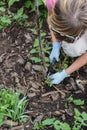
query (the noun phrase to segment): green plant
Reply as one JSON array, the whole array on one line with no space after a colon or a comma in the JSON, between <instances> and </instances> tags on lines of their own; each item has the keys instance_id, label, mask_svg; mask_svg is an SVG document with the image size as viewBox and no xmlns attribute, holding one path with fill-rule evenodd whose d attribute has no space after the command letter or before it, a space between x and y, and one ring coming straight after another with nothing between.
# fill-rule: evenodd
<instances>
[{"instance_id":1,"label":"green plant","mask_svg":"<svg viewBox=\"0 0 87 130\"><path fill-rule=\"evenodd\" d=\"M20 8L17 12L18 13L14 14L12 13L13 18L19 25L23 25L24 24L23 21L25 22L25 19L29 18L28 17L24 12L24 8Z\"/></svg>"},{"instance_id":2,"label":"green plant","mask_svg":"<svg viewBox=\"0 0 87 130\"><path fill-rule=\"evenodd\" d=\"M68 124L64 122L64 123L60 121L55 119L56 118L50 118L52 119L48 119L41 121L43 122L36 123L34 124L34 128L33 129L37 130L41 130L47 127L47 126L51 126L55 128L55 130L71 130L70 126L68 125L70 124Z\"/></svg>"},{"instance_id":3,"label":"green plant","mask_svg":"<svg viewBox=\"0 0 87 130\"><path fill-rule=\"evenodd\" d=\"M40 63L41 61L41 59L38 54L40 54L39 41L38 39L35 39L33 46L30 52L31 56L32 54L31 60L35 62L36 63ZM44 54L45 53L45 58L46 64L48 67L49 63L49 57L46 56L47 55L50 53L50 48L49 44L45 44L45 42L42 38L42 42L41 40L42 44L41 42L43 49ZM46 34L45 33L41 33L41 37L45 36Z\"/></svg>"},{"instance_id":4,"label":"green plant","mask_svg":"<svg viewBox=\"0 0 87 130\"><path fill-rule=\"evenodd\" d=\"M6 13L6 9L5 5L6 3L2 1L1 3L0 1L0 29L2 29L7 26L11 24L11 22L10 18Z\"/></svg>"},{"instance_id":5,"label":"green plant","mask_svg":"<svg viewBox=\"0 0 87 130\"><path fill-rule=\"evenodd\" d=\"M50 87L52 87L51 79L47 78L45 80L45 84L46 84Z\"/></svg>"},{"instance_id":6,"label":"green plant","mask_svg":"<svg viewBox=\"0 0 87 130\"><path fill-rule=\"evenodd\" d=\"M64 123L58 120L57 119L54 123L54 126L55 130L71 130L71 129L68 123L64 122Z\"/></svg>"},{"instance_id":7,"label":"green plant","mask_svg":"<svg viewBox=\"0 0 87 130\"><path fill-rule=\"evenodd\" d=\"M35 9L34 0L33 1L29 0L31 1L27 0L26 0L24 5L26 8L30 8L30 12L35 12Z\"/></svg>"},{"instance_id":8,"label":"green plant","mask_svg":"<svg viewBox=\"0 0 87 130\"><path fill-rule=\"evenodd\" d=\"M4 28L5 27L6 27L11 24L11 21L8 15L2 15L4 16L0 16L0 29Z\"/></svg>"},{"instance_id":9,"label":"green plant","mask_svg":"<svg viewBox=\"0 0 87 130\"><path fill-rule=\"evenodd\" d=\"M74 99L71 95L68 99L67 97L67 101L70 103L74 103L74 105L80 106L84 105L84 100L78 99Z\"/></svg>"},{"instance_id":10,"label":"green plant","mask_svg":"<svg viewBox=\"0 0 87 130\"><path fill-rule=\"evenodd\" d=\"M74 111L75 112L74 119L74 125L72 129L73 130L82 130L83 125L84 126L87 126L87 113L85 112L80 113L80 111L79 110L75 108Z\"/></svg>"},{"instance_id":11,"label":"green plant","mask_svg":"<svg viewBox=\"0 0 87 130\"><path fill-rule=\"evenodd\" d=\"M10 10L6 7L6 3L4 2L0 2L0 15L1 13L0 20L0 29L4 29L3 28L8 26L11 25L12 22L15 22L19 24L20 25L24 25L25 27L30 25L29 24L26 20L28 17L24 12L24 8L20 8L17 12L18 13L14 13L10 12ZM13 0L9 1L11 0L8 1L11 2L10 5L11 7L13 1L13 3L17 0L11 1Z\"/></svg>"},{"instance_id":12,"label":"green plant","mask_svg":"<svg viewBox=\"0 0 87 130\"><path fill-rule=\"evenodd\" d=\"M35 3L34 2L36 1L32 0L26 0L24 6L27 8L31 8L30 12L35 12ZM42 11L43 14L42 6L43 8L45 4L45 0L38 0L38 7L41 7L40 11L41 9ZM44 14L43 15L44 17Z\"/></svg>"},{"instance_id":13,"label":"green plant","mask_svg":"<svg viewBox=\"0 0 87 130\"><path fill-rule=\"evenodd\" d=\"M5 2L4 1L0 1L0 6L4 6L5 4Z\"/></svg>"},{"instance_id":14,"label":"green plant","mask_svg":"<svg viewBox=\"0 0 87 130\"><path fill-rule=\"evenodd\" d=\"M9 0L8 3L9 8L16 2L21 1L19 0Z\"/></svg>"},{"instance_id":15,"label":"green plant","mask_svg":"<svg viewBox=\"0 0 87 130\"><path fill-rule=\"evenodd\" d=\"M9 11L11 10L9 10L11 6L14 6L14 3L17 2L22 2L19 0L10 0L6 1L2 0L1 2L0 0L0 29L2 29L10 25L11 25L11 23L15 21L16 22L19 24L25 26L23 27L28 27L29 25L29 24L28 20L25 20L29 17L24 13L25 10L29 10L29 14L30 13L34 12L35 14L35 5L34 0L29 0L31 1L27 0L25 1L22 7L24 7L19 9L18 9L17 13L13 13ZM39 0L38 3L39 10L40 14L39 13L40 19L40 23L42 27L43 22L42 22L45 18L46 20L47 15L47 11L45 5L44 7L44 3L45 1L43 0Z\"/></svg>"},{"instance_id":16,"label":"green plant","mask_svg":"<svg viewBox=\"0 0 87 130\"><path fill-rule=\"evenodd\" d=\"M68 123L60 121L61 120L55 120L57 119L53 118L46 119L40 122L36 122L34 125L33 130L43 130L48 127L54 127L55 130L83 130L82 126L83 128L84 126L87 127L87 113L86 112L82 112L82 113L77 109L75 107L74 111L75 113L74 118L74 122L72 127L72 129Z\"/></svg>"},{"instance_id":17,"label":"green plant","mask_svg":"<svg viewBox=\"0 0 87 130\"><path fill-rule=\"evenodd\" d=\"M17 121L20 123L25 122L27 117L25 110L26 109L27 101L26 96L24 96L21 100L20 97L20 93L18 92L14 92L11 88L10 90L2 89L0 91L0 125L2 125L4 121L4 117L6 117L10 119L10 120Z\"/></svg>"}]
</instances>

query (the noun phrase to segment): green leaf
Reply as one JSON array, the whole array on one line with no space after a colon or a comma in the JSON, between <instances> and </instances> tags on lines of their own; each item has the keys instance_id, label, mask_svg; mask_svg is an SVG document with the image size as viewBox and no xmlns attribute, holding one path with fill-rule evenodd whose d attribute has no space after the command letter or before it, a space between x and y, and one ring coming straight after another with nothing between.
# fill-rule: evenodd
<instances>
[{"instance_id":1,"label":"green leaf","mask_svg":"<svg viewBox=\"0 0 87 130\"><path fill-rule=\"evenodd\" d=\"M61 130L61 129L60 125L54 124L54 128L57 130Z\"/></svg>"},{"instance_id":2,"label":"green leaf","mask_svg":"<svg viewBox=\"0 0 87 130\"><path fill-rule=\"evenodd\" d=\"M14 19L17 20L21 18L22 18L23 13L24 9L22 8L21 8L16 12L18 13L14 15Z\"/></svg>"},{"instance_id":3,"label":"green leaf","mask_svg":"<svg viewBox=\"0 0 87 130\"><path fill-rule=\"evenodd\" d=\"M81 114L78 109L74 108L75 116L78 117L81 115Z\"/></svg>"},{"instance_id":4,"label":"green leaf","mask_svg":"<svg viewBox=\"0 0 87 130\"><path fill-rule=\"evenodd\" d=\"M6 9L4 7L0 7L0 11L5 12Z\"/></svg>"},{"instance_id":5,"label":"green leaf","mask_svg":"<svg viewBox=\"0 0 87 130\"><path fill-rule=\"evenodd\" d=\"M59 125L62 123L58 120L57 120L53 123Z\"/></svg>"},{"instance_id":6,"label":"green leaf","mask_svg":"<svg viewBox=\"0 0 87 130\"><path fill-rule=\"evenodd\" d=\"M39 6L43 5L43 1L42 0L38 0L38 2Z\"/></svg>"},{"instance_id":7,"label":"green leaf","mask_svg":"<svg viewBox=\"0 0 87 130\"><path fill-rule=\"evenodd\" d=\"M5 116L7 118L9 118L14 121L17 121L21 123L25 120L22 120L22 118L27 118L27 114L26 116L27 113L25 111L27 100L26 101L26 96L25 96L21 99L19 98L20 94L21 93L15 92L14 94L14 91L10 90L1 89L0 92L0 101L3 103L0 103L0 124L2 124L1 121L2 123L1 119L2 121L1 114L3 118Z\"/></svg>"},{"instance_id":8,"label":"green leaf","mask_svg":"<svg viewBox=\"0 0 87 130\"><path fill-rule=\"evenodd\" d=\"M67 101L70 103L73 102L73 97L71 95L68 99L67 97Z\"/></svg>"},{"instance_id":9,"label":"green leaf","mask_svg":"<svg viewBox=\"0 0 87 130\"><path fill-rule=\"evenodd\" d=\"M84 100L76 99L78 100L75 100L73 101L75 105L84 105Z\"/></svg>"},{"instance_id":10,"label":"green leaf","mask_svg":"<svg viewBox=\"0 0 87 130\"><path fill-rule=\"evenodd\" d=\"M37 50L36 49L32 49L30 52L31 54L36 53L37 53Z\"/></svg>"},{"instance_id":11,"label":"green leaf","mask_svg":"<svg viewBox=\"0 0 87 130\"><path fill-rule=\"evenodd\" d=\"M64 63L63 66L63 68L67 68L68 66L68 64Z\"/></svg>"},{"instance_id":12,"label":"green leaf","mask_svg":"<svg viewBox=\"0 0 87 130\"><path fill-rule=\"evenodd\" d=\"M27 19L29 17L25 14L23 14L22 17L23 19Z\"/></svg>"},{"instance_id":13,"label":"green leaf","mask_svg":"<svg viewBox=\"0 0 87 130\"><path fill-rule=\"evenodd\" d=\"M51 118L53 119L47 119L43 121L42 120L42 124L45 126L48 125L52 125L54 123L55 119L56 118Z\"/></svg>"},{"instance_id":14,"label":"green leaf","mask_svg":"<svg viewBox=\"0 0 87 130\"><path fill-rule=\"evenodd\" d=\"M46 36L46 33L42 32L44 33L41 33L41 37Z\"/></svg>"},{"instance_id":15,"label":"green leaf","mask_svg":"<svg viewBox=\"0 0 87 130\"><path fill-rule=\"evenodd\" d=\"M8 3L9 8L16 2L21 1L19 0L9 0Z\"/></svg>"},{"instance_id":16,"label":"green leaf","mask_svg":"<svg viewBox=\"0 0 87 130\"><path fill-rule=\"evenodd\" d=\"M47 0L42 0L45 5L46 1Z\"/></svg>"},{"instance_id":17,"label":"green leaf","mask_svg":"<svg viewBox=\"0 0 87 130\"><path fill-rule=\"evenodd\" d=\"M78 127L74 126L73 126L72 130L80 130Z\"/></svg>"},{"instance_id":18,"label":"green leaf","mask_svg":"<svg viewBox=\"0 0 87 130\"><path fill-rule=\"evenodd\" d=\"M34 28L30 30L34 33L36 33L36 29L35 30Z\"/></svg>"},{"instance_id":19,"label":"green leaf","mask_svg":"<svg viewBox=\"0 0 87 130\"><path fill-rule=\"evenodd\" d=\"M36 63L41 62L41 59L37 57L33 57L30 59Z\"/></svg>"},{"instance_id":20,"label":"green leaf","mask_svg":"<svg viewBox=\"0 0 87 130\"><path fill-rule=\"evenodd\" d=\"M86 112L82 112L82 114L81 114L83 118L83 119L87 121L87 113Z\"/></svg>"},{"instance_id":21,"label":"green leaf","mask_svg":"<svg viewBox=\"0 0 87 130\"><path fill-rule=\"evenodd\" d=\"M28 0L25 2L25 7L28 8L32 6L32 2Z\"/></svg>"},{"instance_id":22,"label":"green leaf","mask_svg":"<svg viewBox=\"0 0 87 130\"><path fill-rule=\"evenodd\" d=\"M0 1L0 6L6 5L5 4L5 2Z\"/></svg>"},{"instance_id":23,"label":"green leaf","mask_svg":"<svg viewBox=\"0 0 87 130\"><path fill-rule=\"evenodd\" d=\"M56 120L54 123L54 128L57 130L71 130L71 129L68 123L64 122L65 123L58 121L60 120Z\"/></svg>"},{"instance_id":24,"label":"green leaf","mask_svg":"<svg viewBox=\"0 0 87 130\"><path fill-rule=\"evenodd\" d=\"M50 61L48 57L45 57L46 64L48 62L49 64Z\"/></svg>"},{"instance_id":25,"label":"green leaf","mask_svg":"<svg viewBox=\"0 0 87 130\"><path fill-rule=\"evenodd\" d=\"M4 16L3 15L0 19L2 23L10 24L11 22L12 21L8 18L10 17Z\"/></svg>"},{"instance_id":26,"label":"green leaf","mask_svg":"<svg viewBox=\"0 0 87 130\"><path fill-rule=\"evenodd\" d=\"M23 14L24 8L20 8L17 13L21 16Z\"/></svg>"},{"instance_id":27,"label":"green leaf","mask_svg":"<svg viewBox=\"0 0 87 130\"><path fill-rule=\"evenodd\" d=\"M39 40L37 39L35 39L34 43L34 47L38 47L39 45Z\"/></svg>"},{"instance_id":28,"label":"green leaf","mask_svg":"<svg viewBox=\"0 0 87 130\"><path fill-rule=\"evenodd\" d=\"M69 124L65 123L62 123L61 126L62 130L71 130L71 128L70 128Z\"/></svg>"}]
</instances>

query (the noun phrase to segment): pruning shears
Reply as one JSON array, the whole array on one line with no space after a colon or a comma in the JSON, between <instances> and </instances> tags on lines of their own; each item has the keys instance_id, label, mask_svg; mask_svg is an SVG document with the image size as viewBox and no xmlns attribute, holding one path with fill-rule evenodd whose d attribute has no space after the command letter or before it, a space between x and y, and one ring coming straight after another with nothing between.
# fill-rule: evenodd
<instances>
[{"instance_id":1,"label":"pruning shears","mask_svg":"<svg viewBox=\"0 0 87 130\"><path fill-rule=\"evenodd\" d=\"M51 61L49 68L48 66L47 77L54 71L53 68L54 64L56 63L56 59L54 57L52 63Z\"/></svg>"}]
</instances>

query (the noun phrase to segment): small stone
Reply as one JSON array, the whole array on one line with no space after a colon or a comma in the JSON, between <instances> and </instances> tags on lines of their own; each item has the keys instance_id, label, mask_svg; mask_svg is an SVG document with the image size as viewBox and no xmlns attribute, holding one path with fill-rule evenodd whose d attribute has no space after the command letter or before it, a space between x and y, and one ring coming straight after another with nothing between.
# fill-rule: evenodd
<instances>
[{"instance_id":1,"label":"small stone","mask_svg":"<svg viewBox=\"0 0 87 130\"><path fill-rule=\"evenodd\" d=\"M25 69L29 71L30 71L32 66L30 62L27 62L25 66Z\"/></svg>"},{"instance_id":2,"label":"small stone","mask_svg":"<svg viewBox=\"0 0 87 130\"><path fill-rule=\"evenodd\" d=\"M24 64L24 59L22 57L18 59L17 62L22 65Z\"/></svg>"}]
</instances>

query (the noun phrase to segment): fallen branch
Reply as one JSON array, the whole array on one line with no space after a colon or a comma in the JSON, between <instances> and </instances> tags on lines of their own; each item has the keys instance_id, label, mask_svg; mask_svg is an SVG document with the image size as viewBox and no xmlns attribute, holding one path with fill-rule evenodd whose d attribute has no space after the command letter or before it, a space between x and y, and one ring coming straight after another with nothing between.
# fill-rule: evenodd
<instances>
[{"instance_id":1,"label":"fallen branch","mask_svg":"<svg viewBox=\"0 0 87 130\"><path fill-rule=\"evenodd\" d=\"M44 97L54 94L58 93L58 91L50 91L52 92L48 92L44 94L42 94L42 97Z\"/></svg>"},{"instance_id":2,"label":"fallen branch","mask_svg":"<svg viewBox=\"0 0 87 130\"><path fill-rule=\"evenodd\" d=\"M60 90L54 85L53 86L54 88L65 97L65 93Z\"/></svg>"},{"instance_id":3,"label":"fallen branch","mask_svg":"<svg viewBox=\"0 0 87 130\"><path fill-rule=\"evenodd\" d=\"M39 13L38 0L35 0L35 6L36 12L37 26L37 30L39 42L40 52L40 56L42 60L42 64L44 69L43 70L44 78L46 75L46 67L45 56L43 50L43 49L41 42L41 38L40 27L40 23L39 19L40 21L39 17Z\"/></svg>"}]
</instances>

